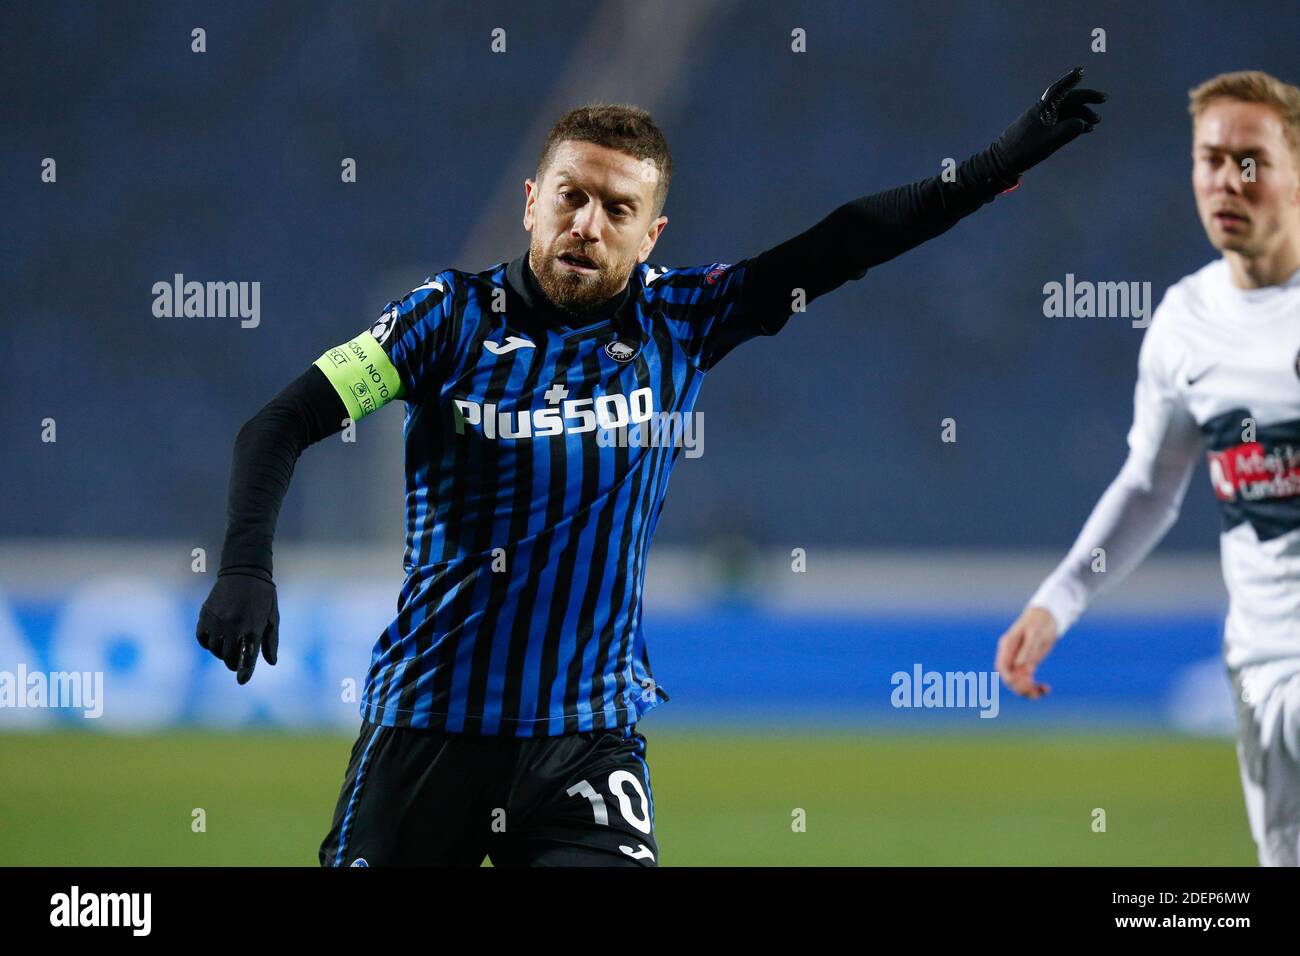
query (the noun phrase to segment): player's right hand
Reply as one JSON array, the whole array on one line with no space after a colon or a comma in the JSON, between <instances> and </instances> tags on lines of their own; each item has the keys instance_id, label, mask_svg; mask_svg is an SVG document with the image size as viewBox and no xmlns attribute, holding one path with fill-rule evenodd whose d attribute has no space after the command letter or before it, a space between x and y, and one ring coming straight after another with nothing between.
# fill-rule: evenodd
<instances>
[{"instance_id":1,"label":"player's right hand","mask_svg":"<svg viewBox=\"0 0 1300 956\"><path fill-rule=\"evenodd\" d=\"M200 611L196 631L199 644L225 663L230 670L236 671L238 684L245 684L251 678L260 648L268 665L275 665L278 654L278 629L279 619L276 588L266 571L251 568L226 570L221 572Z\"/></svg>"},{"instance_id":2,"label":"player's right hand","mask_svg":"<svg viewBox=\"0 0 1300 956\"><path fill-rule=\"evenodd\" d=\"M1052 649L1058 637L1058 627L1052 615L1043 607L1029 606L999 639L994 666L1004 681L1015 693L1035 700L1051 691L1049 686L1035 681L1034 676L1036 668Z\"/></svg>"}]
</instances>

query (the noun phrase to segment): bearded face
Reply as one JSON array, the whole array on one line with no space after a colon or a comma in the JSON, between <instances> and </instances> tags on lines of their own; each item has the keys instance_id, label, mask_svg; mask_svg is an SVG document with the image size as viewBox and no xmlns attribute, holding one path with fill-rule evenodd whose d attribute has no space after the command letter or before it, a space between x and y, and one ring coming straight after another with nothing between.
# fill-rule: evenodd
<instances>
[{"instance_id":1,"label":"bearded face","mask_svg":"<svg viewBox=\"0 0 1300 956\"><path fill-rule=\"evenodd\" d=\"M666 217L652 218L658 175L654 165L613 149L581 141L561 141L537 184L527 181L524 225L530 231L529 264L543 292L557 306L578 314L588 312L623 291L635 265L646 260L667 221Z\"/></svg>"}]
</instances>

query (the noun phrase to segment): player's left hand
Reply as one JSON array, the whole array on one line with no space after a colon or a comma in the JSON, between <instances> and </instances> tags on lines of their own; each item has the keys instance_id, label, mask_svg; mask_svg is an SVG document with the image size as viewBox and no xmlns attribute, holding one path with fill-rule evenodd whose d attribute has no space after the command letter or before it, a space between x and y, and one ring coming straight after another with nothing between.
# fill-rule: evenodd
<instances>
[{"instance_id":1,"label":"player's left hand","mask_svg":"<svg viewBox=\"0 0 1300 956\"><path fill-rule=\"evenodd\" d=\"M1019 176L1083 133L1091 132L1102 119L1086 104L1097 104L1107 101L1106 93L1092 89L1074 89L1084 75L1083 67L1077 67L1044 90L1039 100L1009 126L992 146L998 160L1011 178Z\"/></svg>"}]
</instances>

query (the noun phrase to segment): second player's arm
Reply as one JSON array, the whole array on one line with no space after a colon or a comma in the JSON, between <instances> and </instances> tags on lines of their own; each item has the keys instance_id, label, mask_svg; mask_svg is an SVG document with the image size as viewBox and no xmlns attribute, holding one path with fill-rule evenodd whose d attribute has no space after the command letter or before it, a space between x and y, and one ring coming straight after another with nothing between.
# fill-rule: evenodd
<instances>
[{"instance_id":1,"label":"second player's arm","mask_svg":"<svg viewBox=\"0 0 1300 956\"><path fill-rule=\"evenodd\" d=\"M1035 670L1059 639L1098 594L1122 581L1145 558L1175 522L1201 448L1198 428L1176 384L1177 351L1169 333L1165 296L1142 343L1134 402L1134 420L1128 436L1130 451L1120 471L1098 501L1066 557L1044 581L1030 599L1024 611L999 640L994 665L1014 692L1035 699L1050 689L1034 679Z\"/></svg>"}]
</instances>

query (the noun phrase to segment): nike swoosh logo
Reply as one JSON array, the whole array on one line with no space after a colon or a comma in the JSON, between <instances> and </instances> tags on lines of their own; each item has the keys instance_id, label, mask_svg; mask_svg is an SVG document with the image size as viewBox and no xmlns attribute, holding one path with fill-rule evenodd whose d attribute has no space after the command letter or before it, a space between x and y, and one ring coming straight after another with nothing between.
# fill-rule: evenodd
<instances>
[{"instance_id":1,"label":"nike swoosh logo","mask_svg":"<svg viewBox=\"0 0 1300 956\"><path fill-rule=\"evenodd\" d=\"M1195 376L1188 376L1186 379L1186 383L1188 387L1194 386L1199 381L1217 366L1215 365L1211 365Z\"/></svg>"},{"instance_id":2,"label":"nike swoosh logo","mask_svg":"<svg viewBox=\"0 0 1300 956\"><path fill-rule=\"evenodd\" d=\"M654 859L653 853L643 844L638 844L639 851L634 851L631 847L624 845L620 845L620 849L624 854L636 859Z\"/></svg>"},{"instance_id":3,"label":"nike swoosh logo","mask_svg":"<svg viewBox=\"0 0 1300 956\"><path fill-rule=\"evenodd\" d=\"M489 341L484 341L484 347L491 353L495 355L503 355L520 348L536 348L535 343L523 338L516 336L508 336L504 343L500 344Z\"/></svg>"}]
</instances>

